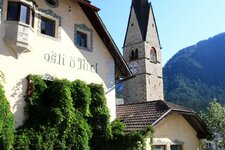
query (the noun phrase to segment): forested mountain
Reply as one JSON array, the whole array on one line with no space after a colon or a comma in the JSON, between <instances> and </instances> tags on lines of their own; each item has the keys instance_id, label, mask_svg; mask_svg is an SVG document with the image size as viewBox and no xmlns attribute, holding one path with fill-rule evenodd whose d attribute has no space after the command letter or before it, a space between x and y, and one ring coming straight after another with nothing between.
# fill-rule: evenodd
<instances>
[{"instance_id":1,"label":"forested mountain","mask_svg":"<svg viewBox=\"0 0 225 150\"><path fill-rule=\"evenodd\" d=\"M163 69L164 80L164 84L165 100L192 108L197 111L205 110L208 105L210 101L217 100L220 104L225 104L225 33L222 33L206 40L199 42L195 45L182 49L169 60Z\"/></svg>"}]
</instances>

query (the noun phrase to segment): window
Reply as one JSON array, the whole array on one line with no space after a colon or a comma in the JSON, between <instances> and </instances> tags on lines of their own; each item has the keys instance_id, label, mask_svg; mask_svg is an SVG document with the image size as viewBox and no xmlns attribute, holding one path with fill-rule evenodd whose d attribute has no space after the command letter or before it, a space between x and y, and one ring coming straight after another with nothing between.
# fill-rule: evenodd
<instances>
[{"instance_id":1,"label":"window","mask_svg":"<svg viewBox=\"0 0 225 150\"><path fill-rule=\"evenodd\" d=\"M79 31L77 31L77 45L81 47L87 48L87 34L83 33Z\"/></svg>"},{"instance_id":2,"label":"window","mask_svg":"<svg viewBox=\"0 0 225 150\"><path fill-rule=\"evenodd\" d=\"M138 49L136 49L135 52L135 59L138 59Z\"/></svg>"},{"instance_id":3,"label":"window","mask_svg":"<svg viewBox=\"0 0 225 150\"><path fill-rule=\"evenodd\" d=\"M34 12L33 11L28 5L18 2L9 2L8 5L7 20L10 21L18 21L29 25L33 27L34 16Z\"/></svg>"},{"instance_id":4,"label":"window","mask_svg":"<svg viewBox=\"0 0 225 150\"><path fill-rule=\"evenodd\" d=\"M92 49L92 30L84 24L75 24L74 40L74 44L79 48L83 50L90 51L91 53Z\"/></svg>"},{"instance_id":5,"label":"window","mask_svg":"<svg viewBox=\"0 0 225 150\"><path fill-rule=\"evenodd\" d=\"M138 59L138 49L134 50L136 51L132 50L130 56L130 60L134 60Z\"/></svg>"},{"instance_id":6,"label":"window","mask_svg":"<svg viewBox=\"0 0 225 150\"><path fill-rule=\"evenodd\" d=\"M155 48L152 47L150 53L150 61L156 63L157 61L157 54Z\"/></svg>"},{"instance_id":7,"label":"window","mask_svg":"<svg viewBox=\"0 0 225 150\"><path fill-rule=\"evenodd\" d=\"M171 145L171 150L182 150L182 146L180 145Z\"/></svg>"},{"instance_id":8,"label":"window","mask_svg":"<svg viewBox=\"0 0 225 150\"><path fill-rule=\"evenodd\" d=\"M135 54L133 50L132 49L130 56L130 60L134 60Z\"/></svg>"},{"instance_id":9,"label":"window","mask_svg":"<svg viewBox=\"0 0 225 150\"><path fill-rule=\"evenodd\" d=\"M153 150L166 150L164 145L154 145L153 148Z\"/></svg>"},{"instance_id":10,"label":"window","mask_svg":"<svg viewBox=\"0 0 225 150\"><path fill-rule=\"evenodd\" d=\"M41 33L49 36L55 37L55 21L47 18L45 17L41 17Z\"/></svg>"}]
</instances>

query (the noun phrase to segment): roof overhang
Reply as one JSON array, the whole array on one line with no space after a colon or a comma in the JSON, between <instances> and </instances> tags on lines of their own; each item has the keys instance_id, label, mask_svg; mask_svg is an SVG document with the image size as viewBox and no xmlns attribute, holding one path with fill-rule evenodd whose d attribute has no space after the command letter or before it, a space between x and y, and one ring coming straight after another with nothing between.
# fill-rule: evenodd
<instances>
[{"instance_id":1,"label":"roof overhang","mask_svg":"<svg viewBox=\"0 0 225 150\"><path fill-rule=\"evenodd\" d=\"M202 120L198 115L198 114L194 112L182 111L174 109L175 110L171 109L169 110L162 116L152 124L154 126L158 124L159 123L169 115L173 113L176 113L182 115L189 124L195 129L197 133L197 137L200 139L207 139L211 138L212 134L205 123Z\"/></svg>"},{"instance_id":2,"label":"roof overhang","mask_svg":"<svg viewBox=\"0 0 225 150\"><path fill-rule=\"evenodd\" d=\"M117 76L118 80L120 77L127 78L128 78L133 75L132 74L123 57L119 51L119 50L105 26L97 12L100 10L100 9L92 5L84 0L77 0L78 3L81 7L92 25L96 31L106 47L109 51L115 62L116 66L116 70L119 71L116 76Z\"/></svg>"}]
</instances>

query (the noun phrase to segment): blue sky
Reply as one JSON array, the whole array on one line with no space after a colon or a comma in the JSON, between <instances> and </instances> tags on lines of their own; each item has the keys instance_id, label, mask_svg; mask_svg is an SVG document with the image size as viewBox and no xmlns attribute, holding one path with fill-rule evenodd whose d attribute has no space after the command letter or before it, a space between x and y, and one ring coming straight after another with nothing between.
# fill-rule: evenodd
<instances>
[{"instance_id":1,"label":"blue sky","mask_svg":"<svg viewBox=\"0 0 225 150\"><path fill-rule=\"evenodd\" d=\"M163 59L163 65L178 51L183 48L196 44L198 41L206 39L220 33L225 32L225 0L151 0L152 3L161 42ZM128 18L130 10L131 0L91 0L92 4L100 8L101 10L99 13L102 19L121 52L127 26Z\"/></svg>"}]
</instances>

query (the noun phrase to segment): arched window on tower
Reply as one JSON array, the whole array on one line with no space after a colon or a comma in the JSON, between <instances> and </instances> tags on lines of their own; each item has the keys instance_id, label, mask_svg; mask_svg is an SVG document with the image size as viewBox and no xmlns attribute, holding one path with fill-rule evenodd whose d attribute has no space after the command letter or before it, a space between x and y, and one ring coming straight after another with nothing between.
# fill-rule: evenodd
<instances>
[{"instance_id":1,"label":"arched window on tower","mask_svg":"<svg viewBox=\"0 0 225 150\"><path fill-rule=\"evenodd\" d=\"M135 59L135 54L134 50L132 50L130 56L130 61Z\"/></svg>"},{"instance_id":2,"label":"arched window on tower","mask_svg":"<svg viewBox=\"0 0 225 150\"><path fill-rule=\"evenodd\" d=\"M138 49L136 49L135 52L135 59L138 59Z\"/></svg>"},{"instance_id":3,"label":"arched window on tower","mask_svg":"<svg viewBox=\"0 0 225 150\"><path fill-rule=\"evenodd\" d=\"M138 49L134 50L136 51L132 50L130 56L130 61L133 60L139 59L138 58Z\"/></svg>"},{"instance_id":4,"label":"arched window on tower","mask_svg":"<svg viewBox=\"0 0 225 150\"><path fill-rule=\"evenodd\" d=\"M156 51L154 47L152 47L150 53L150 61L154 63L157 63L157 55Z\"/></svg>"}]
</instances>

